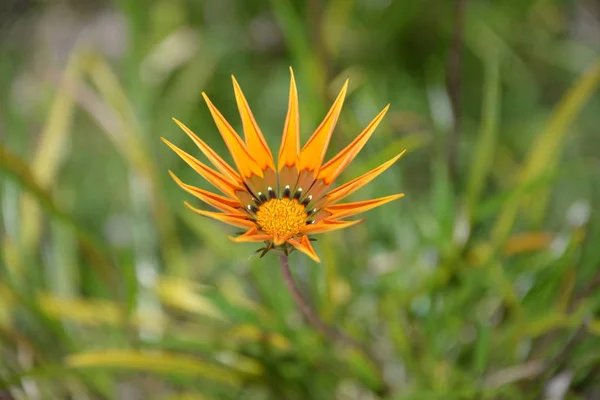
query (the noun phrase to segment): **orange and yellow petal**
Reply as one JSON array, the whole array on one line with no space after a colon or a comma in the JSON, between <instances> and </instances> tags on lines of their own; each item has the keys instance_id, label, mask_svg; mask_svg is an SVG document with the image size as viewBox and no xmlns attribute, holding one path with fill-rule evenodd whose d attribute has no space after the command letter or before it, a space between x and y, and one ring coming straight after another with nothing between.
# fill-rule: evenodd
<instances>
[{"instance_id":1,"label":"orange and yellow petal","mask_svg":"<svg viewBox=\"0 0 600 400\"><path fill-rule=\"evenodd\" d=\"M404 194L395 194L397 195L392 195L381 198L349 203L336 204L326 207L325 206L325 211L331 213L331 219L339 219L355 215L372 209L395 200L404 196Z\"/></svg>"},{"instance_id":2,"label":"orange and yellow petal","mask_svg":"<svg viewBox=\"0 0 600 400\"><path fill-rule=\"evenodd\" d=\"M263 196L267 196L268 198L268 193L271 191L275 192L277 188L277 175L274 170L268 168L263 171L263 178L255 175L250 178L246 179L245 183L247 187L253 195L259 198Z\"/></svg>"},{"instance_id":3,"label":"orange and yellow petal","mask_svg":"<svg viewBox=\"0 0 600 400\"><path fill-rule=\"evenodd\" d=\"M307 197L306 198L310 200L309 208L320 208L326 202L326 198L323 197L326 193L330 186L330 184L325 183L324 179L318 179L311 185L310 190L306 193Z\"/></svg>"},{"instance_id":4,"label":"orange and yellow petal","mask_svg":"<svg viewBox=\"0 0 600 400\"><path fill-rule=\"evenodd\" d=\"M230 240L237 243L248 242L262 242L267 241L271 239L271 237L263 232L259 232L256 226L254 226L248 230L248 231L241 235L236 237L229 236Z\"/></svg>"},{"instance_id":5,"label":"orange and yellow petal","mask_svg":"<svg viewBox=\"0 0 600 400\"><path fill-rule=\"evenodd\" d=\"M186 126L177 119L173 118L174 122L186 133L203 153L209 160L222 174L226 176L233 181L237 183L242 183L239 174L227 163L211 148L196 135Z\"/></svg>"},{"instance_id":6,"label":"orange and yellow petal","mask_svg":"<svg viewBox=\"0 0 600 400\"><path fill-rule=\"evenodd\" d=\"M310 234L319 234L336 230L344 229L360 223L365 219L361 219L352 221L340 221L327 218L318 223L314 224L307 225L302 229L300 231L301 234L309 235Z\"/></svg>"},{"instance_id":7,"label":"orange and yellow petal","mask_svg":"<svg viewBox=\"0 0 600 400\"><path fill-rule=\"evenodd\" d=\"M298 157L300 147L299 136L299 110L297 89L292 68L290 68L291 77L289 95L288 110L285 122L280 150L278 160L278 171L281 171L285 167L297 167Z\"/></svg>"},{"instance_id":8,"label":"orange and yellow petal","mask_svg":"<svg viewBox=\"0 0 600 400\"><path fill-rule=\"evenodd\" d=\"M239 201L228 198L187 184L183 182L170 170L169 173L174 181L183 189L187 192L198 198L211 206L227 213L234 213L242 206Z\"/></svg>"},{"instance_id":9,"label":"orange and yellow petal","mask_svg":"<svg viewBox=\"0 0 600 400\"><path fill-rule=\"evenodd\" d=\"M255 159L250 154L245 144L239 136L223 116L213 104L205 93L202 93L217 127L230 152L239 171L243 178L248 178L254 175L262 176L262 171Z\"/></svg>"},{"instance_id":10,"label":"orange and yellow petal","mask_svg":"<svg viewBox=\"0 0 600 400\"><path fill-rule=\"evenodd\" d=\"M344 102L349 80L347 79L340 92L328 113L322 122L304 146L301 151L299 159L299 170L305 169L309 171L314 171L316 176L325 156L331 137L337 122Z\"/></svg>"},{"instance_id":11,"label":"orange and yellow petal","mask_svg":"<svg viewBox=\"0 0 600 400\"><path fill-rule=\"evenodd\" d=\"M406 150L404 150L395 157L363 175L350 181L343 185L338 187L327 193L327 204L332 204L344 198L364 186L386 170L392 165L404 154Z\"/></svg>"},{"instance_id":12,"label":"orange and yellow petal","mask_svg":"<svg viewBox=\"0 0 600 400\"><path fill-rule=\"evenodd\" d=\"M322 167L317 177L319 179L323 179L326 184L331 184L355 157L369 139L389 109L389 104L379 113L363 131L360 135L355 138L351 143Z\"/></svg>"},{"instance_id":13,"label":"orange and yellow petal","mask_svg":"<svg viewBox=\"0 0 600 400\"><path fill-rule=\"evenodd\" d=\"M230 197L235 199L235 192L238 188L238 185L218 172L210 168L176 146L164 138L160 138L173 150L191 167L200 175L214 186Z\"/></svg>"},{"instance_id":14,"label":"orange and yellow petal","mask_svg":"<svg viewBox=\"0 0 600 400\"><path fill-rule=\"evenodd\" d=\"M299 251L308 256L316 262L320 263L321 261L314 249L307 235L305 235L300 237L294 238L287 240L287 243L291 244L295 249Z\"/></svg>"},{"instance_id":15,"label":"orange and yellow petal","mask_svg":"<svg viewBox=\"0 0 600 400\"><path fill-rule=\"evenodd\" d=\"M207 211L193 207L190 203L186 202L184 204L193 211L199 214L222 222L236 227L249 229L255 226L255 223L247 218L247 216L241 213L223 213Z\"/></svg>"},{"instance_id":16,"label":"orange and yellow petal","mask_svg":"<svg viewBox=\"0 0 600 400\"><path fill-rule=\"evenodd\" d=\"M253 115L245 97L236 79L232 75L235 96L242 122L244 132L245 140L248 150L262 170L269 168L274 170L275 169L273 157L265 139Z\"/></svg>"}]
</instances>

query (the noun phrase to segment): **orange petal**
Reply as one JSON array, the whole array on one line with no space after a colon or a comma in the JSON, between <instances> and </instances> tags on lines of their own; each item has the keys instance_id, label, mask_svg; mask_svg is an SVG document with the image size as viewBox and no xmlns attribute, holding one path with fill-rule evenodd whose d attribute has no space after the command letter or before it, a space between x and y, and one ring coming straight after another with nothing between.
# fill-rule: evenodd
<instances>
[{"instance_id":1,"label":"orange petal","mask_svg":"<svg viewBox=\"0 0 600 400\"><path fill-rule=\"evenodd\" d=\"M399 198L404 197L404 194L396 194L377 199L372 199L363 201L348 203L331 205L331 206L325 208L325 211L329 212L333 215L329 218L336 219L343 218L361 213L382 205Z\"/></svg>"},{"instance_id":2,"label":"orange petal","mask_svg":"<svg viewBox=\"0 0 600 400\"><path fill-rule=\"evenodd\" d=\"M217 127L227 146L239 171L244 178L248 178L255 174L262 177L262 172L256 161L250 154L245 144L234 130L212 103L206 94L202 93Z\"/></svg>"},{"instance_id":3,"label":"orange petal","mask_svg":"<svg viewBox=\"0 0 600 400\"><path fill-rule=\"evenodd\" d=\"M322 167L317 178L323 179L327 184L331 184L344 169L355 157L369 139L385 115L389 108L389 105L384 108L364 130L360 135L356 138L344 149Z\"/></svg>"},{"instance_id":4,"label":"orange petal","mask_svg":"<svg viewBox=\"0 0 600 400\"><path fill-rule=\"evenodd\" d=\"M283 196L284 191L287 189L293 194L295 191L299 176L298 171L295 165L293 166L285 166L279 170L278 174L279 184L278 186L279 190L279 196Z\"/></svg>"},{"instance_id":5,"label":"orange petal","mask_svg":"<svg viewBox=\"0 0 600 400\"><path fill-rule=\"evenodd\" d=\"M234 76L232 75L235 97L241 117L247 147L250 153L257 162L260 168L263 170L267 168L275 169L272 154L260 129L252 113L240 87Z\"/></svg>"},{"instance_id":6,"label":"orange petal","mask_svg":"<svg viewBox=\"0 0 600 400\"><path fill-rule=\"evenodd\" d=\"M247 206L250 205L256 206L255 200L256 200L251 193L244 189L239 189L241 190L236 191L236 196L242 206L242 208L247 209Z\"/></svg>"},{"instance_id":7,"label":"orange petal","mask_svg":"<svg viewBox=\"0 0 600 400\"><path fill-rule=\"evenodd\" d=\"M371 181L386 170L400 158L404 154L406 150L403 150L400 154L376 168L359 177L354 179L339 187L331 191L327 195L327 204L330 204L340 200L357 190Z\"/></svg>"},{"instance_id":8,"label":"orange petal","mask_svg":"<svg viewBox=\"0 0 600 400\"><path fill-rule=\"evenodd\" d=\"M244 242L261 242L266 241L271 239L271 237L263 232L260 234L256 226L254 226L247 231L243 235L235 237L229 236L230 240L237 243Z\"/></svg>"},{"instance_id":9,"label":"orange petal","mask_svg":"<svg viewBox=\"0 0 600 400\"><path fill-rule=\"evenodd\" d=\"M363 219L352 221L340 221L329 219L325 219L318 223L307 225L301 229L300 234L318 234L340 229L343 229L357 224L363 221Z\"/></svg>"},{"instance_id":10,"label":"orange petal","mask_svg":"<svg viewBox=\"0 0 600 400\"><path fill-rule=\"evenodd\" d=\"M277 173L273 170L268 168L263 171L263 176L262 178L255 175L251 178L244 180L247 188L253 196L260 198L263 195L269 198L269 192L272 191L276 194L277 188Z\"/></svg>"},{"instance_id":11,"label":"orange petal","mask_svg":"<svg viewBox=\"0 0 600 400\"><path fill-rule=\"evenodd\" d=\"M326 210L318 210L313 214L308 217L307 216L307 220L314 221L311 223L317 223L326 218L332 217L332 213Z\"/></svg>"},{"instance_id":12,"label":"orange petal","mask_svg":"<svg viewBox=\"0 0 600 400\"><path fill-rule=\"evenodd\" d=\"M309 190L305 195L307 195L301 201L309 200L308 208L319 207L315 204L319 203L320 207L321 206L326 203L327 199L323 197L331 185L325 183L323 179L319 179L314 181Z\"/></svg>"},{"instance_id":13,"label":"orange petal","mask_svg":"<svg viewBox=\"0 0 600 400\"><path fill-rule=\"evenodd\" d=\"M207 217L212 218L225 223L236 227L245 228L251 228L255 226L255 224L253 221L246 219L246 216L240 213L239 214L231 213L223 213L206 211L201 209L196 208L187 202L184 202L185 205L193 211L199 214Z\"/></svg>"},{"instance_id":14,"label":"orange petal","mask_svg":"<svg viewBox=\"0 0 600 400\"><path fill-rule=\"evenodd\" d=\"M272 241L275 246L279 246L286 242L289 238L289 235L284 236L280 236L277 234L276 234L272 237Z\"/></svg>"},{"instance_id":15,"label":"orange petal","mask_svg":"<svg viewBox=\"0 0 600 400\"><path fill-rule=\"evenodd\" d=\"M309 171L315 171L316 176L325 156L331 136L335 127L344 102L349 80L347 80L328 113L323 121L303 147L299 159L299 170L307 169Z\"/></svg>"},{"instance_id":16,"label":"orange petal","mask_svg":"<svg viewBox=\"0 0 600 400\"><path fill-rule=\"evenodd\" d=\"M240 202L193 186L184 183L170 170L169 173L173 179L181 188L213 207L228 213L236 213L238 208L243 207Z\"/></svg>"},{"instance_id":17,"label":"orange petal","mask_svg":"<svg viewBox=\"0 0 600 400\"><path fill-rule=\"evenodd\" d=\"M171 143L165 138L160 138L173 150L190 166L200 175L225 194L233 198L236 198L235 193L236 189L238 189L238 185L232 182L227 178L218 172L210 168L176 146Z\"/></svg>"},{"instance_id":18,"label":"orange petal","mask_svg":"<svg viewBox=\"0 0 600 400\"><path fill-rule=\"evenodd\" d=\"M296 85L292 68L290 67L291 78L289 95L288 112L286 118L278 160L278 170L280 171L284 166L291 167L295 167L297 164L300 145L299 142L299 117L298 98Z\"/></svg>"},{"instance_id":19,"label":"orange petal","mask_svg":"<svg viewBox=\"0 0 600 400\"><path fill-rule=\"evenodd\" d=\"M320 258L317 255L310 241L306 235L299 238L294 238L287 240L287 243L291 244L295 249L303 253L308 256L316 262L319 263L321 262Z\"/></svg>"},{"instance_id":20,"label":"orange petal","mask_svg":"<svg viewBox=\"0 0 600 400\"><path fill-rule=\"evenodd\" d=\"M223 174L230 178L233 182L242 183L238 173L228 164L213 150L204 142L199 138L188 128L184 124L177 120L178 119L173 118L174 122L192 139L197 146L204 154L215 167Z\"/></svg>"}]
</instances>

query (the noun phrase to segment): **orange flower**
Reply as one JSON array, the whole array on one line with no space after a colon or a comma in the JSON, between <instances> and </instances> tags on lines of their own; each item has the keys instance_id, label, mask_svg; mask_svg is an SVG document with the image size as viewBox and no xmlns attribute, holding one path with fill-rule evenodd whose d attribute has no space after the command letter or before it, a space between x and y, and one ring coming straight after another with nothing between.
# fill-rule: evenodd
<instances>
[{"instance_id":1,"label":"orange flower","mask_svg":"<svg viewBox=\"0 0 600 400\"><path fill-rule=\"evenodd\" d=\"M203 92L202 94L237 167L237 172L180 121L174 120L195 143L216 169L212 169L163 138L164 142L198 173L224 194L220 195L184 183L171 172L173 178L180 187L221 212L207 211L195 208L186 202L187 206L197 213L246 230L241 236L229 238L235 242L264 242L263 254L272 249L282 249L286 254L294 248L320 263L308 236L318 234L355 225L363 220L342 220L399 198L404 194L397 194L377 199L348 203L337 203L366 184L391 166L405 151L371 171L333 190L329 190L334 181L355 157L369 139L389 108L385 107L365 129L344 149L329 161L323 164L323 159L343 104L348 84L347 80L325 118L302 149L300 150L298 98L293 72L290 67L291 75L289 103L277 165L261 131L236 80L232 77L236 100L242 121L245 139L244 142Z\"/></svg>"}]
</instances>

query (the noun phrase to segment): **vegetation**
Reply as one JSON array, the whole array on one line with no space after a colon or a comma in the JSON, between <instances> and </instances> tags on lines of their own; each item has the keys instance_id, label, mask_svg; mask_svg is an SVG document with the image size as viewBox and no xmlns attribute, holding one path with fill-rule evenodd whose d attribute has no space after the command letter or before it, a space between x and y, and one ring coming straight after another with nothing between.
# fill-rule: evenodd
<instances>
[{"instance_id":1,"label":"vegetation","mask_svg":"<svg viewBox=\"0 0 600 400\"><path fill-rule=\"evenodd\" d=\"M600 146L599 142L600 11L593 1L507 0L501 2L412 0L248 1L139 0L42 2L15 0L0 4L0 240L0 398L29 399L498 399L594 399L600 397ZM190 198L169 178L168 169L192 185L208 186L159 140L162 135L191 154L201 155L171 118L181 120L221 154L227 153L200 94L204 90L237 130L240 126L229 74L235 74L272 148L277 148L285 116L290 64L298 82L303 140L315 129L347 77L351 78L348 97L332 141L330 155L344 147L389 102L392 108L371 140L340 178L347 182L407 149L398 163L352 197L353 201L405 192L407 197L366 213L366 222L349 229L320 236L315 246L323 261L320 265L300 254L291 254L291 267L303 295L324 321L369 347L379 364L344 343L331 341L303 319L283 281L275 255L250 256L258 246L229 242L230 228L192 213L182 203Z\"/></svg>"}]
</instances>

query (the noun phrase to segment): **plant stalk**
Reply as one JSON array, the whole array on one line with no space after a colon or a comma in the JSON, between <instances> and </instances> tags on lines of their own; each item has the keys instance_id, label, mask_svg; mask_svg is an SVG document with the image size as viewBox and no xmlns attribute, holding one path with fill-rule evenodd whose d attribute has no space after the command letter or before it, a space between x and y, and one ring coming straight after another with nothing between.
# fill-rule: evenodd
<instances>
[{"instance_id":1,"label":"plant stalk","mask_svg":"<svg viewBox=\"0 0 600 400\"><path fill-rule=\"evenodd\" d=\"M353 338L338 330L325 324L304 299L295 282L289 264L289 260L288 256L280 253L279 257L281 273L288 290L291 294L300 310L313 327L326 337L333 341L339 342L354 348L358 350L368 358L370 362L374 365L380 378L382 387L379 392L380 395L385 395L389 393L389 388L384 379L382 365L373 354L367 346Z\"/></svg>"}]
</instances>

